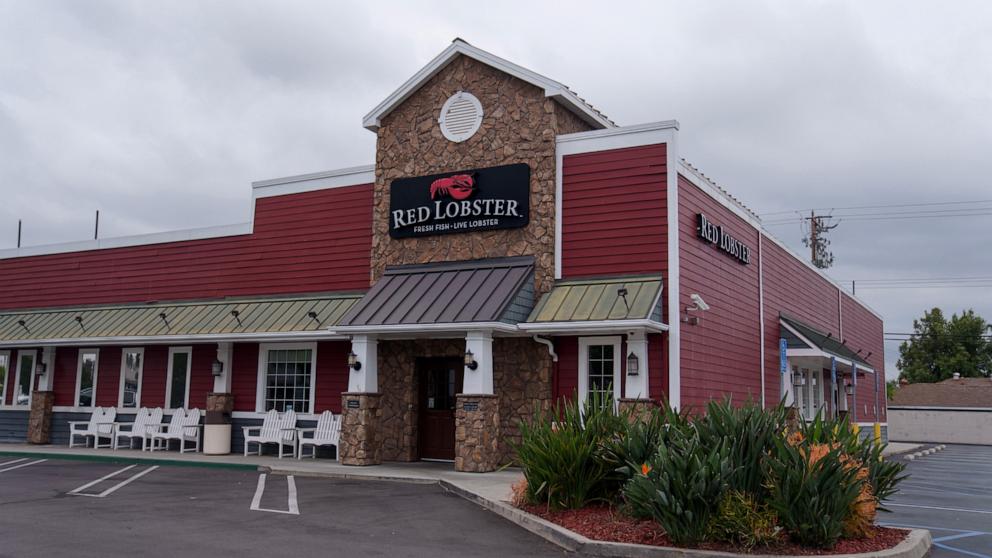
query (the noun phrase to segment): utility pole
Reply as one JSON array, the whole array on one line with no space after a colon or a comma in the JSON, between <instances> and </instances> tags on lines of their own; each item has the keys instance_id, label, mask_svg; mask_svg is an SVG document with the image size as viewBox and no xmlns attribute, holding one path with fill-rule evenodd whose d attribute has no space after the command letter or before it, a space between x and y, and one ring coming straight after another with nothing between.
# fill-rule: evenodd
<instances>
[{"instance_id":1,"label":"utility pole","mask_svg":"<svg viewBox=\"0 0 992 558\"><path fill-rule=\"evenodd\" d=\"M804 237L803 243L811 249L811 263L821 269L825 269L831 266L833 262L833 253L826 249L830 245L830 241L826 237L826 233L836 228L838 224L832 224L827 220L832 218L832 215L817 215L811 210L810 216L802 219L808 222L808 236Z\"/></svg>"}]
</instances>

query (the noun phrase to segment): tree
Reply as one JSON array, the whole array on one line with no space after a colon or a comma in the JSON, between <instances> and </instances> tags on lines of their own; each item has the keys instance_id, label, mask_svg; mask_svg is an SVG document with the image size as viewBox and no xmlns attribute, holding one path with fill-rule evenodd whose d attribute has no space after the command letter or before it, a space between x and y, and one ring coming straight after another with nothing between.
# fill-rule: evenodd
<instances>
[{"instance_id":1,"label":"tree","mask_svg":"<svg viewBox=\"0 0 992 558\"><path fill-rule=\"evenodd\" d=\"M955 314L948 321L938 307L926 312L922 318L914 321L914 335L899 346L900 358L897 365L901 372L901 377L912 383L930 383L949 379L956 372L963 377L988 377L992 372L992 326L971 309L959 315Z\"/></svg>"}]
</instances>

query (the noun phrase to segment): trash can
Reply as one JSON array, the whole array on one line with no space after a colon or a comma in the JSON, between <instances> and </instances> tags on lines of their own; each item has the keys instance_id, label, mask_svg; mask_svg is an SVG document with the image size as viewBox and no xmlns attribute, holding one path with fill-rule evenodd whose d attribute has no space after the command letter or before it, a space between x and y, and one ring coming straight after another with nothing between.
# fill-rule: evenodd
<instances>
[{"instance_id":1,"label":"trash can","mask_svg":"<svg viewBox=\"0 0 992 558\"><path fill-rule=\"evenodd\" d=\"M203 450L206 455L222 455L231 453L231 436L232 432L231 419L231 413L228 411L207 411L205 415L204 430L204 445Z\"/></svg>"}]
</instances>

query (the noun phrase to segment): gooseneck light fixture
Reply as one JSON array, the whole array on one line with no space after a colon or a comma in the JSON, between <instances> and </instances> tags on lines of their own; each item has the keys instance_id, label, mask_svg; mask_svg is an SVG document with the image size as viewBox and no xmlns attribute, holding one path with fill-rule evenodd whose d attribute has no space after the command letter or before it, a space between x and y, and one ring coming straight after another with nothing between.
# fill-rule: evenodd
<instances>
[{"instance_id":1,"label":"gooseneck light fixture","mask_svg":"<svg viewBox=\"0 0 992 558\"><path fill-rule=\"evenodd\" d=\"M357 371L361 369L361 363L358 359L358 355L356 355L353 351L348 354L348 365L352 370Z\"/></svg>"},{"instance_id":2,"label":"gooseneck light fixture","mask_svg":"<svg viewBox=\"0 0 992 558\"><path fill-rule=\"evenodd\" d=\"M471 370L476 370L478 367L478 363L474 360L474 355L471 350L467 350L464 356L464 363L465 367Z\"/></svg>"}]
</instances>

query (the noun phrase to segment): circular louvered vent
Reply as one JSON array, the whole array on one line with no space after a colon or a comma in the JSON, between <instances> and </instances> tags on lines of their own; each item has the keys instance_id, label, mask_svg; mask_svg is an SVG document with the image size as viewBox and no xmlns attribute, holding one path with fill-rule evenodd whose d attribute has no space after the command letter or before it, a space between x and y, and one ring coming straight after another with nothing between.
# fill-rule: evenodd
<instances>
[{"instance_id":1,"label":"circular louvered vent","mask_svg":"<svg viewBox=\"0 0 992 558\"><path fill-rule=\"evenodd\" d=\"M439 120L440 127L444 137L453 142L462 142L473 136L480 128L483 116L482 106L478 99L470 93L460 91L455 94L444 103Z\"/></svg>"}]
</instances>

